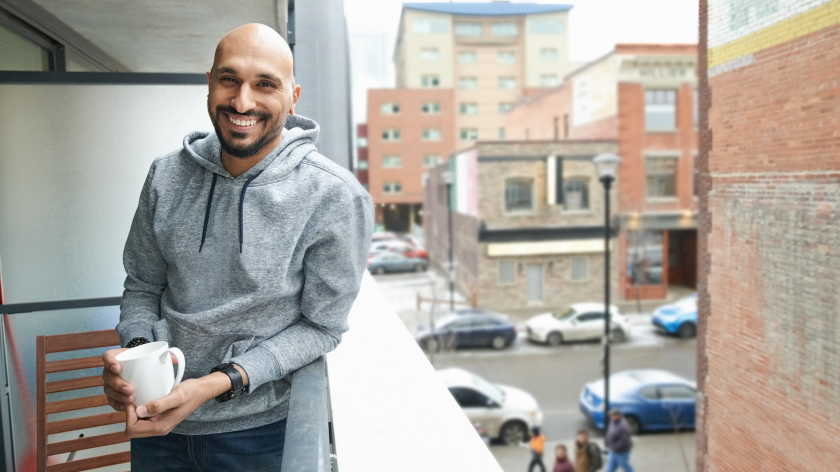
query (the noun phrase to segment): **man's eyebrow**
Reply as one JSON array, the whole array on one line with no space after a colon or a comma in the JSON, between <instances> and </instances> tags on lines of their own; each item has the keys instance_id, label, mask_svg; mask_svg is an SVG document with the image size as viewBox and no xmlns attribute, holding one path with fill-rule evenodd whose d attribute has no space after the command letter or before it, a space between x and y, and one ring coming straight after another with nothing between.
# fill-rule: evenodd
<instances>
[{"instance_id":1,"label":"man's eyebrow","mask_svg":"<svg viewBox=\"0 0 840 472\"><path fill-rule=\"evenodd\" d=\"M282 83L282 79L276 76L266 73L261 73L263 74L258 74L257 77L266 79L271 80Z\"/></svg>"},{"instance_id":2,"label":"man's eyebrow","mask_svg":"<svg viewBox=\"0 0 840 472\"><path fill-rule=\"evenodd\" d=\"M236 75L237 71L234 69L230 67L220 67L216 69L217 73L230 73Z\"/></svg>"}]
</instances>

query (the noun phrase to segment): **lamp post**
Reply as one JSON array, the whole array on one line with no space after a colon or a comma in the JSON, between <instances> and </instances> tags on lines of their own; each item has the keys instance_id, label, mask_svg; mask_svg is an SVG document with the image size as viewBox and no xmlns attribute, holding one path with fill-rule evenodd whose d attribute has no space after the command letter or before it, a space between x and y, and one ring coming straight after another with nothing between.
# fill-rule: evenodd
<instances>
[{"instance_id":1,"label":"lamp post","mask_svg":"<svg viewBox=\"0 0 840 472\"><path fill-rule=\"evenodd\" d=\"M604 271L605 275L604 284L604 335L603 339L604 351L603 355L604 375L604 431L607 431L609 419L610 369L610 325L611 321L610 298L610 241L611 237L610 224L610 188L616 177L617 170L621 160L619 156L612 154L600 154L592 160L598 172L600 181L604 188Z\"/></svg>"},{"instance_id":2,"label":"lamp post","mask_svg":"<svg viewBox=\"0 0 840 472\"><path fill-rule=\"evenodd\" d=\"M453 253L453 242L452 219L451 196L451 189L453 184L454 176L451 171L446 171L441 175L446 186L447 192L448 229L449 245L448 252L449 264L448 262L449 279L450 301L450 312L454 312L454 276Z\"/></svg>"}]
</instances>

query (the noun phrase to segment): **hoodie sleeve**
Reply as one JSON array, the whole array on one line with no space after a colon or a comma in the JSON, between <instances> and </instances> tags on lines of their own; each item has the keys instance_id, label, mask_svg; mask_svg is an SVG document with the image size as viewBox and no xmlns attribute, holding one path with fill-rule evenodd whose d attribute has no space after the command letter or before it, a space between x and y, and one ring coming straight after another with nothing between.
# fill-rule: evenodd
<instances>
[{"instance_id":1,"label":"hoodie sleeve","mask_svg":"<svg viewBox=\"0 0 840 472\"><path fill-rule=\"evenodd\" d=\"M159 249L153 230L153 206L151 184L155 170L154 163L150 170L140 196L139 203L131 225L124 251L123 260L127 276L125 280L123 298L120 308L120 321L116 328L123 346L136 337L144 337L154 342L153 323L160 319L160 298L167 285L167 265Z\"/></svg>"},{"instance_id":2,"label":"hoodie sleeve","mask_svg":"<svg viewBox=\"0 0 840 472\"><path fill-rule=\"evenodd\" d=\"M348 202L335 208L313 243L307 250L304 257L303 270L305 279L301 296L301 319L276 335L263 341L255 348L231 360L245 370L249 379L249 387L251 392L265 382L276 380L306 365L335 348L341 340L341 335L349 329L348 314L359 292L368 257L373 225L373 207L369 195L359 195Z\"/></svg>"}]
</instances>

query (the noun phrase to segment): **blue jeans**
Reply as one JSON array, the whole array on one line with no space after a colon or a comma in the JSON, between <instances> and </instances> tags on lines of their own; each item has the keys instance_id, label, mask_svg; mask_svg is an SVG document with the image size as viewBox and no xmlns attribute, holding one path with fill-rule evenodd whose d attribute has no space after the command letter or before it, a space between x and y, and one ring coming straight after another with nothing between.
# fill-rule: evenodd
<instances>
[{"instance_id":1,"label":"blue jeans","mask_svg":"<svg viewBox=\"0 0 840 472\"><path fill-rule=\"evenodd\" d=\"M610 451L608 457L606 472L615 472L619 466L625 472L634 472L633 468L630 464L630 451L623 453L617 453Z\"/></svg>"},{"instance_id":2,"label":"blue jeans","mask_svg":"<svg viewBox=\"0 0 840 472\"><path fill-rule=\"evenodd\" d=\"M172 433L165 436L131 439L131 471L136 472L168 472L279 471L281 466L286 426L286 419L277 422L248 430L216 434L190 436Z\"/></svg>"}]
</instances>

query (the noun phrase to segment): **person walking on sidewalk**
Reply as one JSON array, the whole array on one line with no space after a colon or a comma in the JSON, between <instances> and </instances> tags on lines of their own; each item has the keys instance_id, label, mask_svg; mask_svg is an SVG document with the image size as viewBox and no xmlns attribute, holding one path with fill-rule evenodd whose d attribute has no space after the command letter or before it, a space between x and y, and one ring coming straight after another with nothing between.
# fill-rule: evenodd
<instances>
[{"instance_id":1,"label":"person walking on sidewalk","mask_svg":"<svg viewBox=\"0 0 840 472\"><path fill-rule=\"evenodd\" d=\"M595 472L601 469L603 464L600 447L595 443L589 442L588 433L586 430L578 430L575 446L575 472Z\"/></svg>"},{"instance_id":2,"label":"person walking on sidewalk","mask_svg":"<svg viewBox=\"0 0 840 472\"><path fill-rule=\"evenodd\" d=\"M555 449L556 460L553 468L553 472L575 472L574 466L570 460L569 460L566 446L560 443Z\"/></svg>"},{"instance_id":3,"label":"person walking on sidewalk","mask_svg":"<svg viewBox=\"0 0 840 472\"><path fill-rule=\"evenodd\" d=\"M630 429L619 409L612 409L610 412L610 420L605 440L606 446L609 452L606 472L615 472L619 466L625 472L635 472L629 460L632 443Z\"/></svg>"},{"instance_id":4,"label":"person walking on sidewalk","mask_svg":"<svg viewBox=\"0 0 840 472\"><path fill-rule=\"evenodd\" d=\"M531 431L532 433L529 447L532 454L532 458L528 468L528 472L532 472L535 466L539 466L539 469L543 472L547 472L543 463L543 455L545 439L539 428L539 427L534 426Z\"/></svg>"}]
</instances>

